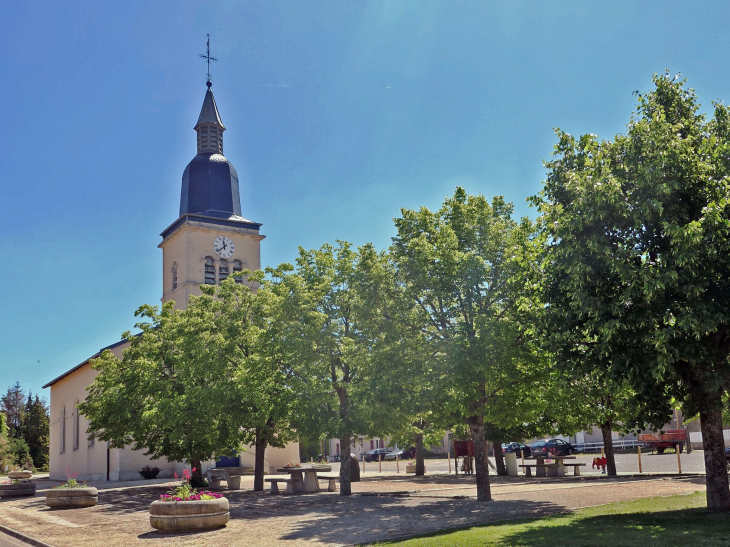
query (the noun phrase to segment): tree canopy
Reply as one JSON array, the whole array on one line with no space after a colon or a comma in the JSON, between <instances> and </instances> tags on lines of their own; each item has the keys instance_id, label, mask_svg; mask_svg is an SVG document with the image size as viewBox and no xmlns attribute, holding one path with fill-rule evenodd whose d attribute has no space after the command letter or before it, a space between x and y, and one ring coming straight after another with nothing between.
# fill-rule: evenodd
<instances>
[{"instance_id":1,"label":"tree canopy","mask_svg":"<svg viewBox=\"0 0 730 547\"><path fill-rule=\"evenodd\" d=\"M547 291L556 344L578 372L598 371L612 379L629 381L643 405L646 422L659 426L667 421L670 397L682 401L690 414L699 412L702 424L709 508L730 508L730 495L723 451L721 410L723 395L730 383L730 175L730 109L716 102L712 120L700 113L696 94L681 80L667 73L654 77L655 88L650 93L638 95L637 111L630 120L626 135L618 135L611 141L601 141L594 135L573 136L560 131L553 159L547 163L548 175L541 196L535 200L542 214L541 224L548 238Z\"/></svg>"}]
</instances>

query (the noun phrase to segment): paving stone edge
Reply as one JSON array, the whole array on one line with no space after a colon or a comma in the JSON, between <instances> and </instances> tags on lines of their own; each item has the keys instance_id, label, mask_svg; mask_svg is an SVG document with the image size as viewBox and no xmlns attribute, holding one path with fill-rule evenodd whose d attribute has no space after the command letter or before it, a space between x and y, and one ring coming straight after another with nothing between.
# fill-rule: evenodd
<instances>
[{"instance_id":1,"label":"paving stone edge","mask_svg":"<svg viewBox=\"0 0 730 547\"><path fill-rule=\"evenodd\" d=\"M24 534L11 529L0 524L0 531L6 534L19 540L34 546L35 547L54 547L39 540L30 537Z\"/></svg>"}]
</instances>

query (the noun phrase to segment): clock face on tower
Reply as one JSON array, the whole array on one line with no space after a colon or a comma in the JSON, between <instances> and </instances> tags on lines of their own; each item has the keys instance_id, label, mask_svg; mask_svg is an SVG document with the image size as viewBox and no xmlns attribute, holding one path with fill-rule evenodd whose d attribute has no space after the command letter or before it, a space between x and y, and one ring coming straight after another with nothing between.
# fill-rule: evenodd
<instances>
[{"instance_id":1,"label":"clock face on tower","mask_svg":"<svg viewBox=\"0 0 730 547\"><path fill-rule=\"evenodd\" d=\"M219 256L223 258L230 258L234 253L234 245L232 241L229 237L225 236L218 236L214 241L214 250L217 254Z\"/></svg>"}]
</instances>

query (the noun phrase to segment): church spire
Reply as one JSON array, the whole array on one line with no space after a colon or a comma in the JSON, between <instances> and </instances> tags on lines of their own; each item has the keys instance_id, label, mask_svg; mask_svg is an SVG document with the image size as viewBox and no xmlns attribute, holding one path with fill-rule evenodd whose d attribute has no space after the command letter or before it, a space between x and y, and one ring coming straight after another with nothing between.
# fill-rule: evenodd
<instances>
[{"instance_id":1,"label":"church spire","mask_svg":"<svg viewBox=\"0 0 730 547\"><path fill-rule=\"evenodd\" d=\"M206 93L199 117L196 125L194 128L197 133L197 154L208 154L212 153L223 154L223 143L222 134L226 129L221 120L212 91L209 87Z\"/></svg>"}]
</instances>

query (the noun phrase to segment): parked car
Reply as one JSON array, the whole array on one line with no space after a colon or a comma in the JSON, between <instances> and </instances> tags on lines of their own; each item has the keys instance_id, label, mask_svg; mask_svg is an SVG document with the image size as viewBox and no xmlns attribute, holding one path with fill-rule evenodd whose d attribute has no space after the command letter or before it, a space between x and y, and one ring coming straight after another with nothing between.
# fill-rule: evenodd
<instances>
[{"instance_id":1,"label":"parked car","mask_svg":"<svg viewBox=\"0 0 730 547\"><path fill-rule=\"evenodd\" d=\"M511 442L501 444L503 453L515 453L519 456L521 451L523 451L525 457L531 456L531 447L523 443L517 442Z\"/></svg>"},{"instance_id":2,"label":"parked car","mask_svg":"<svg viewBox=\"0 0 730 547\"><path fill-rule=\"evenodd\" d=\"M413 458L415 455L415 450L414 446L409 448L402 448L396 449L389 453L385 455L385 460L395 460L396 456L400 459L404 459Z\"/></svg>"},{"instance_id":3,"label":"parked car","mask_svg":"<svg viewBox=\"0 0 730 547\"><path fill-rule=\"evenodd\" d=\"M366 462L378 461L380 455L384 459L387 454L391 452L391 450L384 448L376 448L364 453L363 456Z\"/></svg>"},{"instance_id":4,"label":"parked car","mask_svg":"<svg viewBox=\"0 0 730 547\"><path fill-rule=\"evenodd\" d=\"M565 456L573 454L575 451L575 447L571 444L561 439L550 439L534 442L531 447L531 456L536 457Z\"/></svg>"}]
</instances>

